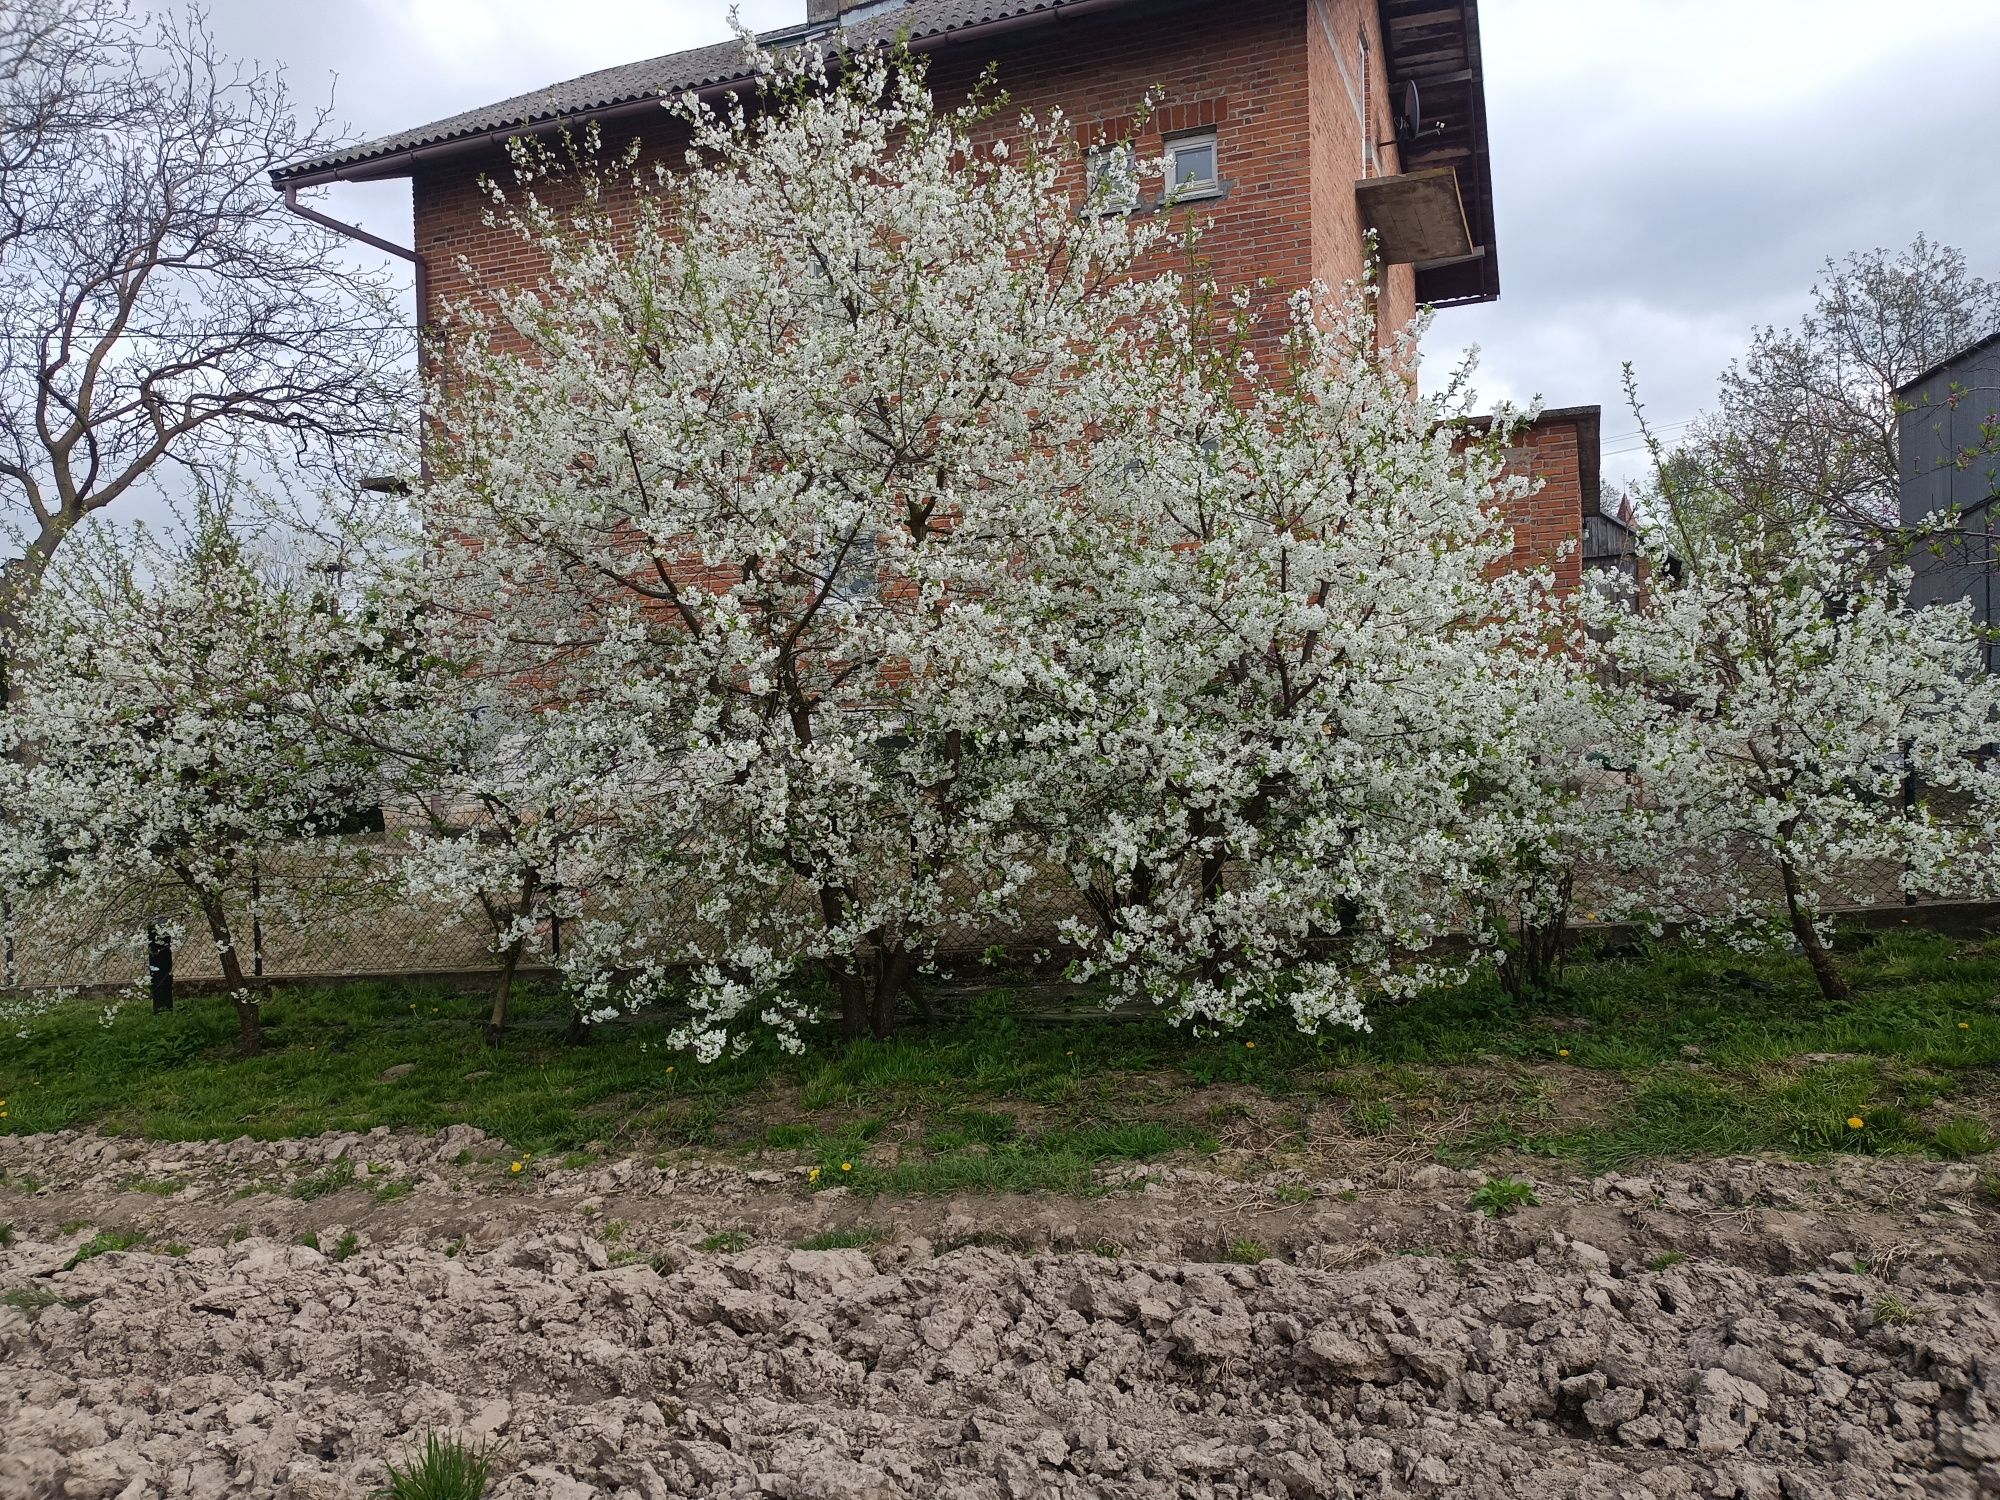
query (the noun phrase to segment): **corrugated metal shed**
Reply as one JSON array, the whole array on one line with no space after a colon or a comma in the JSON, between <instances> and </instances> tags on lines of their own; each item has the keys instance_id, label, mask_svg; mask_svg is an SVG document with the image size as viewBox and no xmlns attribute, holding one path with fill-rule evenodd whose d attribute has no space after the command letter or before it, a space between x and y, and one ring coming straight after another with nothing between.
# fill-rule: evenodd
<instances>
[{"instance_id":1,"label":"corrugated metal shed","mask_svg":"<svg viewBox=\"0 0 2000 1500\"><path fill-rule=\"evenodd\" d=\"M1906 526L1922 526L1928 518L1956 509L1959 520L1934 546L1919 549L1915 559L1915 598L1922 603L1969 598L1981 623L2000 626L2000 503L2000 456L1991 439L2000 422L2000 330L1915 379L1897 393L1905 408L1899 420L1900 516ZM2000 671L2000 644L1989 649L1989 667Z\"/></svg>"}]
</instances>

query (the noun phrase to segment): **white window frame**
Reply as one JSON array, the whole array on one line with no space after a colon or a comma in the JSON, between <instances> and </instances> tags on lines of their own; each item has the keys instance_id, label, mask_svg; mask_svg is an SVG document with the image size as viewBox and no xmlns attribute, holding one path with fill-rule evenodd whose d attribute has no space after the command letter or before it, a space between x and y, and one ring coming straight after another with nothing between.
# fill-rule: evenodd
<instances>
[{"instance_id":1,"label":"white window frame","mask_svg":"<svg viewBox=\"0 0 2000 1500\"><path fill-rule=\"evenodd\" d=\"M1178 203L1216 198L1222 195L1219 142L1218 132L1214 128L1177 134L1165 140L1166 173L1163 190L1165 202ZM1191 146L1208 148L1210 156L1212 175L1209 179L1179 187L1175 185L1179 152Z\"/></svg>"},{"instance_id":2,"label":"white window frame","mask_svg":"<svg viewBox=\"0 0 2000 1500\"><path fill-rule=\"evenodd\" d=\"M1139 169L1136 148L1131 141L1119 141L1091 147L1086 157L1086 193L1090 211L1102 214L1131 214L1139 207ZM1125 181L1121 191L1101 192L1108 167L1115 161L1122 162Z\"/></svg>"}]
</instances>

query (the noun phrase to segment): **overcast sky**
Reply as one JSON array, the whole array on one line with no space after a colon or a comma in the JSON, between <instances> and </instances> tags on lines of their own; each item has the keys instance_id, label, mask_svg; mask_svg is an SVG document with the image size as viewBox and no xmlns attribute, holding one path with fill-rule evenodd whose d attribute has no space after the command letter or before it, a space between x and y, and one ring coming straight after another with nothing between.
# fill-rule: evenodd
<instances>
[{"instance_id":1,"label":"overcast sky","mask_svg":"<svg viewBox=\"0 0 2000 1500\"><path fill-rule=\"evenodd\" d=\"M1651 420L1670 428L1710 402L1715 375L1760 323L1795 317L1822 259L1861 248L1904 245L1920 231L1967 251L1977 272L2000 277L2000 192L1995 191L1994 60L2000 57L2000 0L1886 8L1876 0L1482 0L1481 13L1503 292L1498 304L1440 312L1427 356L1439 373L1469 344L1481 346L1481 394L1560 405L1604 404L1608 474L1635 470L1618 378L1621 360L1636 363ZM581 73L727 37L725 0L211 0L216 27L232 51L284 62L302 94L322 94L332 84L340 115L364 135L389 133ZM409 232L407 186L336 187L321 205L405 243ZM744 0L742 19L759 30L802 20L805 0Z\"/></svg>"}]
</instances>

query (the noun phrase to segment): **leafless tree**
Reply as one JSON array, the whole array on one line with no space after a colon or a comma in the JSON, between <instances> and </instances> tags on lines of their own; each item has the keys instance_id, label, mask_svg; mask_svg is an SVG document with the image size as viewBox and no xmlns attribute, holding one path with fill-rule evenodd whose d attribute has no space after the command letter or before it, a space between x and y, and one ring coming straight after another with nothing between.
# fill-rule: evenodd
<instances>
[{"instance_id":1,"label":"leafless tree","mask_svg":"<svg viewBox=\"0 0 2000 1500\"><path fill-rule=\"evenodd\" d=\"M1899 537L1898 388L2000 326L2000 283L1973 275L1962 252L1920 236L1904 250L1869 250L1826 262L1805 315L1792 327L1759 329L1747 353L1721 374L1718 411L1702 419L1671 460L1704 498L1697 512L1676 519L1724 531L1752 518L1780 528L1809 516L1827 516L1846 528L1864 553L1907 539Z\"/></svg>"},{"instance_id":2,"label":"leafless tree","mask_svg":"<svg viewBox=\"0 0 2000 1500\"><path fill-rule=\"evenodd\" d=\"M0 0L0 560L0 597L34 581L75 526L176 466L215 469L242 462L245 445L267 448L288 466L337 464L343 451L372 444L411 415L404 391L412 339L388 273L356 266L336 235L290 214L269 186L271 168L325 153L343 143L326 108L300 108L281 71L223 56L201 11L135 16L121 0Z\"/></svg>"}]
</instances>

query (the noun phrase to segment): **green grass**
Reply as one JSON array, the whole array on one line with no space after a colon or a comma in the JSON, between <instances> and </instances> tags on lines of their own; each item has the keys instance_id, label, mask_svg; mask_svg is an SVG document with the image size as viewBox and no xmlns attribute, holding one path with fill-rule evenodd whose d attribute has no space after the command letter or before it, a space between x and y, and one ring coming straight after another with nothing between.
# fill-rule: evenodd
<instances>
[{"instance_id":1,"label":"green grass","mask_svg":"<svg viewBox=\"0 0 2000 1500\"><path fill-rule=\"evenodd\" d=\"M1983 1121L1968 1117L1959 1117L1947 1121L1937 1127L1932 1136L1932 1143L1939 1153L1954 1158L1963 1158L1991 1152L1995 1146L1994 1136Z\"/></svg>"},{"instance_id":2,"label":"green grass","mask_svg":"<svg viewBox=\"0 0 2000 1500\"><path fill-rule=\"evenodd\" d=\"M808 1251L851 1249L867 1249L886 1240L890 1232L883 1228L863 1227L843 1230L828 1230L798 1242L795 1248Z\"/></svg>"},{"instance_id":3,"label":"green grass","mask_svg":"<svg viewBox=\"0 0 2000 1500\"><path fill-rule=\"evenodd\" d=\"M158 1017L131 1007L103 1026L95 1006L63 1007L30 1023L0 1065L11 1114L0 1133L83 1128L158 1140L284 1137L377 1127L423 1131L469 1122L543 1163L589 1165L617 1155L699 1153L820 1170L811 1186L856 1192L1095 1191L1106 1165L1237 1149L1277 1162L1308 1147L1403 1155L1413 1142L1450 1163L1541 1157L1598 1169L1655 1158L1765 1152L1983 1154L1999 1114L2000 942L1960 943L1910 929L1881 935L1842 959L1855 998L1828 1006L1797 960L1672 949L1571 966L1557 996L1517 1003L1484 978L1373 1010L1370 1030L1303 1037L1276 1017L1227 1036L1197 1038L1155 1019L1111 1020L1092 1010L1053 1024L1002 981L964 1008L891 1041L840 1045L822 1031L797 1058L764 1039L707 1067L661 1050L668 1014L597 1026L587 1047L563 1044L566 1004L549 993L520 996L515 1029L495 1047L482 1041L483 998L419 984L368 983L274 994L264 1055L238 1057L228 1004L200 998ZM386 1203L410 1191L407 1181L363 1182L345 1159L276 1190L307 1201L359 1184ZM428 1087L381 1083L381 1072L406 1061Z\"/></svg>"},{"instance_id":4,"label":"green grass","mask_svg":"<svg viewBox=\"0 0 2000 1500\"><path fill-rule=\"evenodd\" d=\"M1248 1265L1257 1264L1270 1257L1266 1246L1260 1242L1247 1239L1240 1239L1230 1243L1225 1250L1224 1258L1229 1262Z\"/></svg>"},{"instance_id":5,"label":"green grass","mask_svg":"<svg viewBox=\"0 0 2000 1500\"><path fill-rule=\"evenodd\" d=\"M491 1482L492 1462L485 1448L467 1444L456 1438L433 1433L426 1437L423 1449L403 1466L389 1463L390 1484L376 1493L380 1500L482 1500Z\"/></svg>"},{"instance_id":6,"label":"green grass","mask_svg":"<svg viewBox=\"0 0 2000 1500\"><path fill-rule=\"evenodd\" d=\"M118 1185L120 1191L142 1193L165 1197L181 1191L186 1185L184 1180L175 1178L157 1179L146 1179L134 1177L122 1180Z\"/></svg>"},{"instance_id":7,"label":"green grass","mask_svg":"<svg viewBox=\"0 0 2000 1500\"><path fill-rule=\"evenodd\" d=\"M1884 1293L1875 1300L1872 1309L1877 1323L1893 1326L1907 1325L1923 1321L1926 1315L1904 1299L1892 1293Z\"/></svg>"},{"instance_id":8,"label":"green grass","mask_svg":"<svg viewBox=\"0 0 2000 1500\"><path fill-rule=\"evenodd\" d=\"M37 1312L57 1304L62 1300L57 1294L44 1288L17 1288L0 1295L0 1303L27 1312Z\"/></svg>"},{"instance_id":9,"label":"green grass","mask_svg":"<svg viewBox=\"0 0 2000 1500\"><path fill-rule=\"evenodd\" d=\"M329 1165L324 1171L296 1180L287 1190L288 1196L305 1201L315 1201L353 1185L356 1175L353 1161L342 1158Z\"/></svg>"},{"instance_id":10,"label":"green grass","mask_svg":"<svg viewBox=\"0 0 2000 1500\"><path fill-rule=\"evenodd\" d=\"M747 1249L752 1242L752 1236L745 1230L730 1230L716 1233L703 1240L699 1245L702 1250L709 1253L736 1253Z\"/></svg>"},{"instance_id":11,"label":"green grass","mask_svg":"<svg viewBox=\"0 0 2000 1500\"><path fill-rule=\"evenodd\" d=\"M140 1232L128 1231L101 1230L75 1252L64 1269L72 1269L103 1254L131 1249L144 1243L147 1236Z\"/></svg>"}]
</instances>

